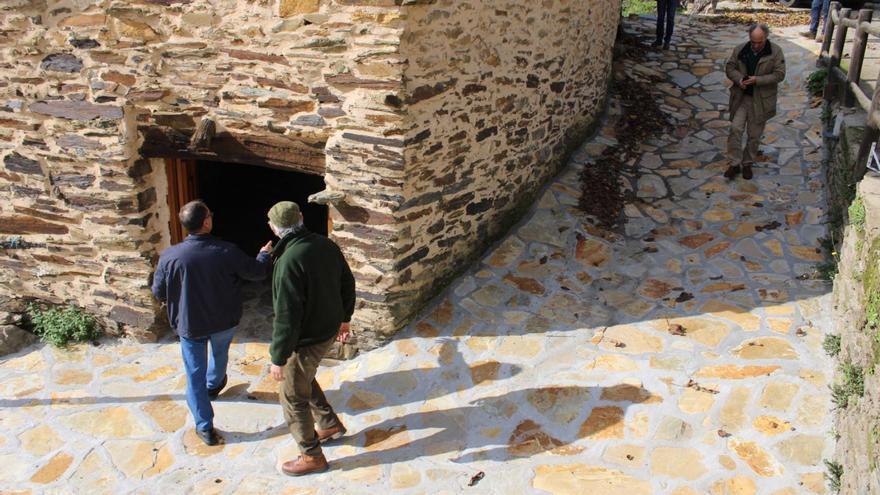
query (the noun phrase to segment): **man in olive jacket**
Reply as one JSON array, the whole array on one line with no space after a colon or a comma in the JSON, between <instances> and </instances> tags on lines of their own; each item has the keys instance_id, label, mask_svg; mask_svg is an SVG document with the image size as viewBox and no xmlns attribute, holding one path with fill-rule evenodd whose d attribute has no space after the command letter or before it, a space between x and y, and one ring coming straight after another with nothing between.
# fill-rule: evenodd
<instances>
[{"instance_id":1,"label":"man in olive jacket","mask_svg":"<svg viewBox=\"0 0 880 495\"><path fill-rule=\"evenodd\" d=\"M749 32L750 41L736 46L726 63L726 75L733 84L730 91L730 118L732 123L728 140L728 155L730 163L723 176L733 180L741 171L743 178L749 180L753 175L752 168L757 155L761 137L767 121L776 115L778 85L784 80L786 71L784 55L779 45L768 41L769 29L765 24L751 25ZM744 130L747 134L747 143L743 154L742 137Z\"/></svg>"},{"instance_id":2,"label":"man in olive jacket","mask_svg":"<svg viewBox=\"0 0 880 495\"><path fill-rule=\"evenodd\" d=\"M270 227L280 240L273 251L274 264L273 281L274 328L270 351L272 377L283 382L280 399L290 432L300 447L301 455L298 459L283 463L282 470L289 475L297 476L328 470L328 464L319 444L326 441L341 438L346 432L315 378L319 363L335 340L347 341L349 333L349 324L355 305L355 280L339 247L328 238L308 231L303 225L300 210L296 203L287 201L275 204L268 213Z\"/></svg>"}]
</instances>

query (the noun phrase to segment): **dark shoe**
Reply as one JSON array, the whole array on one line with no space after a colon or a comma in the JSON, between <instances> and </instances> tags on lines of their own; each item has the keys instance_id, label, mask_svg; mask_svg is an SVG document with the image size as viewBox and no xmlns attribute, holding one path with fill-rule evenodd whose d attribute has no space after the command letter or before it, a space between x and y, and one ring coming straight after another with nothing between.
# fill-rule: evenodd
<instances>
[{"instance_id":1,"label":"dark shoe","mask_svg":"<svg viewBox=\"0 0 880 495\"><path fill-rule=\"evenodd\" d=\"M670 44L668 41L664 43L662 47L663 50L669 50L670 48Z\"/></svg>"},{"instance_id":2,"label":"dark shoe","mask_svg":"<svg viewBox=\"0 0 880 495\"><path fill-rule=\"evenodd\" d=\"M744 165L743 168L742 173L742 177L746 180L751 180L753 176L752 166L750 165Z\"/></svg>"},{"instance_id":3,"label":"dark shoe","mask_svg":"<svg viewBox=\"0 0 880 495\"><path fill-rule=\"evenodd\" d=\"M196 434L206 445L210 446L214 446L220 444L220 438L215 429L211 428L210 430L205 431L197 429L195 430Z\"/></svg>"},{"instance_id":4,"label":"dark shoe","mask_svg":"<svg viewBox=\"0 0 880 495\"><path fill-rule=\"evenodd\" d=\"M228 381L228 375L224 377L222 383L216 388L212 389L208 389L209 399L213 401L217 398L226 385Z\"/></svg>"},{"instance_id":5,"label":"dark shoe","mask_svg":"<svg viewBox=\"0 0 880 495\"><path fill-rule=\"evenodd\" d=\"M817 35L817 33L816 32L806 31L805 32L801 32L800 35L806 38L813 39L815 39Z\"/></svg>"},{"instance_id":6,"label":"dark shoe","mask_svg":"<svg viewBox=\"0 0 880 495\"><path fill-rule=\"evenodd\" d=\"M320 454L316 456L311 456L303 454L294 461L287 461L282 464L282 470L286 475L293 476L301 476L309 474L323 472L329 470L329 465L324 455Z\"/></svg>"},{"instance_id":7,"label":"dark shoe","mask_svg":"<svg viewBox=\"0 0 880 495\"><path fill-rule=\"evenodd\" d=\"M738 165L730 165L724 173L724 177L728 179L734 179L740 172L740 166Z\"/></svg>"},{"instance_id":8,"label":"dark shoe","mask_svg":"<svg viewBox=\"0 0 880 495\"><path fill-rule=\"evenodd\" d=\"M326 430L316 429L316 431L320 443L324 443L329 441L336 440L343 437L347 431L345 427L340 423Z\"/></svg>"},{"instance_id":9,"label":"dark shoe","mask_svg":"<svg viewBox=\"0 0 880 495\"><path fill-rule=\"evenodd\" d=\"M660 47L661 45L661 41L659 40L655 40L650 46L654 48Z\"/></svg>"}]
</instances>

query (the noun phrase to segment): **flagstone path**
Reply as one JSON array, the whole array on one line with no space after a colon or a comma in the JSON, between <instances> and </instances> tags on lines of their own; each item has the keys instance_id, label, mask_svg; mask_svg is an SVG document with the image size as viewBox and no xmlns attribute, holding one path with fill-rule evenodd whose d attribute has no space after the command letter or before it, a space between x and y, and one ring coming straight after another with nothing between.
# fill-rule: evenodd
<instances>
[{"instance_id":1,"label":"flagstone path","mask_svg":"<svg viewBox=\"0 0 880 495\"><path fill-rule=\"evenodd\" d=\"M179 347L171 340L149 346L108 341L61 351L39 345L0 360L0 493L131 493L262 494L399 493L707 494L825 494L822 460L833 453L828 385L833 371L820 346L829 327L830 285L811 277L822 258L817 241L825 234L823 174L819 161L819 109L810 109L802 83L813 67L815 44L797 37L798 28L777 32L788 59L788 77L781 89L780 114L768 125L762 162L753 181L724 181L722 156L728 124L723 115L727 92L720 64L734 43L746 39L742 29L681 25L673 52L647 51L648 62L629 71L667 73L672 81L658 86L665 96L664 106L677 120L673 133L644 146L639 177L632 178L640 202L627 207L629 222L621 235L592 228L577 209L579 166L613 143L614 104L603 132L582 148L522 222L470 272L456 281L428 314L386 347L322 370L318 377L350 430L350 436L326 449L331 472L295 480L279 474L277 464L296 455L277 403L277 386L267 374L266 312L252 300L244 330L231 352L230 386L216 403L216 424L226 439L225 445L206 448L194 436L184 399ZM650 32L650 21L629 21L629 28ZM467 485L479 471L485 475L473 488Z\"/></svg>"}]
</instances>

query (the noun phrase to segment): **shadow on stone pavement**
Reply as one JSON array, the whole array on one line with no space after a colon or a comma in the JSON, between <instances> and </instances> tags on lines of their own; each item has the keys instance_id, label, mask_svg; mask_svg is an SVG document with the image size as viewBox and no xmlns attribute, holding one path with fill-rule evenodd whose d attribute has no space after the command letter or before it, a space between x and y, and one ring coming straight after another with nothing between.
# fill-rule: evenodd
<instances>
[{"instance_id":1,"label":"shadow on stone pavement","mask_svg":"<svg viewBox=\"0 0 880 495\"><path fill-rule=\"evenodd\" d=\"M404 463L424 456L457 453L451 462L462 463L491 460L500 462L546 453L558 455L574 455L585 449L577 442L623 437L625 409L630 404L659 402L660 398L641 387L623 384L610 387L563 386L525 389L473 400L467 407L413 413L400 418L389 419L349 439L362 446L366 452L333 461L335 470L348 470L389 463ZM501 422L517 424L509 437L502 436ZM523 414L525 404L531 404L536 412L534 416ZM600 401L620 401L614 405L595 406Z\"/></svg>"}]
</instances>

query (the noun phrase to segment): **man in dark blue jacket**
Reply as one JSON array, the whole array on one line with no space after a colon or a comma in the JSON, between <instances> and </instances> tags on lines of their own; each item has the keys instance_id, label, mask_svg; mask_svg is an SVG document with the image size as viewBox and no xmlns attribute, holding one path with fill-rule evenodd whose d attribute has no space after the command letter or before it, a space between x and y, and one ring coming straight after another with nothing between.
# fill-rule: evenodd
<instances>
[{"instance_id":1,"label":"man in dark blue jacket","mask_svg":"<svg viewBox=\"0 0 880 495\"><path fill-rule=\"evenodd\" d=\"M262 248L256 259L249 257L233 244L222 241L210 235L213 224L213 215L203 201L193 201L183 206L179 214L180 222L189 234L184 241L167 249L162 253L153 280L152 291L156 298L167 304L169 322L179 336L184 364L187 375L187 402L194 417L197 435L208 445L216 445L220 440L213 426L213 411L210 401L217 397L227 383L226 372L229 348L242 314L242 301L239 286L241 280L257 281L266 278L271 270L271 240ZM207 353L209 341L211 346L211 355Z\"/></svg>"}]
</instances>

